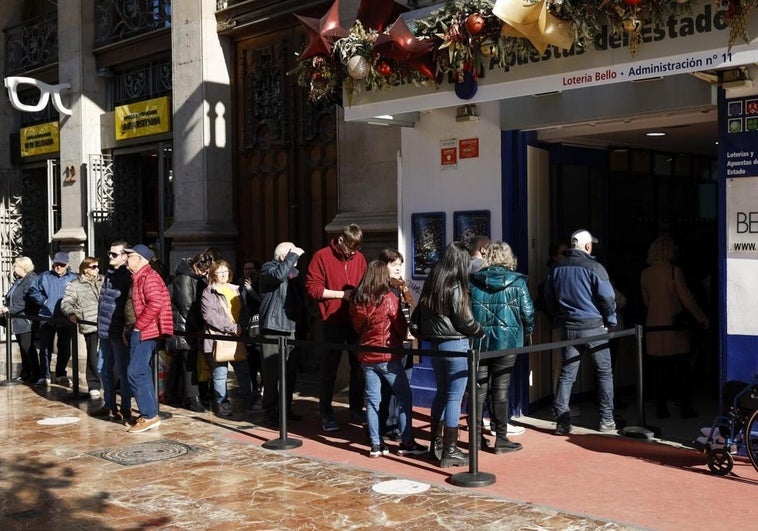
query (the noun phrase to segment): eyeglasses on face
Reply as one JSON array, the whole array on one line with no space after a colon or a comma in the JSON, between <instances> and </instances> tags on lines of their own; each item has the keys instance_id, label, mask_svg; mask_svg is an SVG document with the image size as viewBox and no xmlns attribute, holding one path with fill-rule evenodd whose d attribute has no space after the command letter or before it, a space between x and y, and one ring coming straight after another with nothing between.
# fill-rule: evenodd
<instances>
[{"instance_id":1,"label":"eyeglasses on face","mask_svg":"<svg viewBox=\"0 0 758 531\"><path fill-rule=\"evenodd\" d=\"M111 258L115 258L119 256L125 254L122 252L118 253L112 252L108 252L108 256Z\"/></svg>"},{"instance_id":2,"label":"eyeglasses on face","mask_svg":"<svg viewBox=\"0 0 758 531\"><path fill-rule=\"evenodd\" d=\"M230 274L230 271L226 270L217 270L216 273L217 275Z\"/></svg>"},{"instance_id":3,"label":"eyeglasses on face","mask_svg":"<svg viewBox=\"0 0 758 531\"><path fill-rule=\"evenodd\" d=\"M55 264L54 262L53 267L57 267L61 268L68 267L68 264L56 263Z\"/></svg>"},{"instance_id":4,"label":"eyeglasses on face","mask_svg":"<svg viewBox=\"0 0 758 531\"><path fill-rule=\"evenodd\" d=\"M95 264L91 265L86 267L89 269L99 269L99 265Z\"/></svg>"}]
</instances>

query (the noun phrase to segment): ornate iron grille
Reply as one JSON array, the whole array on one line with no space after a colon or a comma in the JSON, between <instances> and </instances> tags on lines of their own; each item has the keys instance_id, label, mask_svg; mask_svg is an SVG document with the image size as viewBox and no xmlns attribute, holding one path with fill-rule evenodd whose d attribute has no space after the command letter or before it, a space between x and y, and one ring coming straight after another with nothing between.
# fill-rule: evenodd
<instances>
[{"instance_id":1,"label":"ornate iron grille","mask_svg":"<svg viewBox=\"0 0 758 531\"><path fill-rule=\"evenodd\" d=\"M21 189L21 185L19 173L13 170L1 170L0 175L0 190L2 194L0 198L0 293L5 294L8 290L12 281L12 268L13 260L22 254Z\"/></svg>"},{"instance_id":2,"label":"ornate iron grille","mask_svg":"<svg viewBox=\"0 0 758 531\"><path fill-rule=\"evenodd\" d=\"M286 87L286 42L280 41L269 46L243 50L243 62L245 90L244 146L246 150L256 147L269 147L274 144L289 144L289 129L284 106Z\"/></svg>"},{"instance_id":3,"label":"ornate iron grille","mask_svg":"<svg viewBox=\"0 0 758 531\"><path fill-rule=\"evenodd\" d=\"M47 15L33 19L28 22L9 28L5 30L5 76L12 75L29 71L41 67L53 64L58 61L58 48L57 13L52 13Z\"/></svg>"},{"instance_id":4,"label":"ornate iron grille","mask_svg":"<svg viewBox=\"0 0 758 531\"><path fill-rule=\"evenodd\" d=\"M132 102L163 96L172 93L172 82L171 61L166 61L149 63L116 75L113 86L113 101L114 107Z\"/></svg>"},{"instance_id":5,"label":"ornate iron grille","mask_svg":"<svg viewBox=\"0 0 758 531\"><path fill-rule=\"evenodd\" d=\"M60 212L58 199L60 195L60 179L56 172L52 179L48 179L48 168L36 168L22 171L21 180L21 200L19 204L19 209L21 217L21 244L20 253L31 258L34 263L36 271L46 271L49 265L51 245L50 236L60 225ZM48 201L48 181L53 182L52 205ZM54 229L49 231L49 214L52 209ZM58 169L54 167L54 172Z\"/></svg>"},{"instance_id":6,"label":"ornate iron grille","mask_svg":"<svg viewBox=\"0 0 758 531\"><path fill-rule=\"evenodd\" d=\"M90 236L94 243L94 256L104 256L112 241L123 240L129 242L138 242L141 234L141 177L139 171L138 156L128 155L116 157L109 155L92 154L89 158L90 193L89 198L89 205L92 234Z\"/></svg>"},{"instance_id":7,"label":"ornate iron grille","mask_svg":"<svg viewBox=\"0 0 758 531\"><path fill-rule=\"evenodd\" d=\"M170 27L171 23L171 0L98 0L95 9L95 49L154 31Z\"/></svg>"},{"instance_id":8,"label":"ornate iron grille","mask_svg":"<svg viewBox=\"0 0 758 531\"><path fill-rule=\"evenodd\" d=\"M37 112L26 112L16 111L20 117L21 128L36 124L57 121L59 114L52 103L50 101L45 108ZM40 93L37 89L33 89L18 93L19 99L23 104L34 105L39 101Z\"/></svg>"}]
</instances>

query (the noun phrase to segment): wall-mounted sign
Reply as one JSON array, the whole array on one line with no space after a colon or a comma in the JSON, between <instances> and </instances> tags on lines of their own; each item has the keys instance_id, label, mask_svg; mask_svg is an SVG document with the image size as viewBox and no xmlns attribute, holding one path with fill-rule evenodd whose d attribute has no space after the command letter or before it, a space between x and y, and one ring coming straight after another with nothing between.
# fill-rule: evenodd
<instances>
[{"instance_id":1,"label":"wall-mounted sign","mask_svg":"<svg viewBox=\"0 0 758 531\"><path fill-rule=\"evenodd\" d=\"M163 133L171 131L171 125L170 120L171 116L170 101L168 97L162 97L121 106L115 108L115 134L116 140L121 140L146 136Z\"/></svg>"},{"instance_id":2,"label":"wall-mounted sign","mask_svg":"<svg viewBox=\"0 0 758 531\"><path fill-rule=\"evenodd\" d=\"M457 168L458 149L457 140L453 139L441 141L441 168L444 170Z\"/></svg>"},{"instance_id":3,"label":"wall-mounted sign","mask_svg":"<svg viewBox=\"0 0 758 531\"><path fill-rule=\"evenodd\" d=\"M59 123L56 121L23 128L20 129L20 153L21 157L27 157L58 152L60 148Z\"/></svg>"},{"instance_id":4,"label":"wall-mounted sign","mask_svg":"<svg viewBox=\"0 0 758 531\"><path fill-rule=\"evenodd\" d=\"M459 151L461 159L474 158L479 158L479 141L478 136L477 138L461 139L459 142Z\"/></svg>"}]
</instances>

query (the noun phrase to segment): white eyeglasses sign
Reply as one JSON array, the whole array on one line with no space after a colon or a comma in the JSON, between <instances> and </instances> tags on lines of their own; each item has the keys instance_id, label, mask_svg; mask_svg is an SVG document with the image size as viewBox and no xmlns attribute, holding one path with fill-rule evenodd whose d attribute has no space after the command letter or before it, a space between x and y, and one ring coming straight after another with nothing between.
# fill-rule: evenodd
<instances>
[{"instance_id":1,"label":"white eyeglasses sign","mask_svg":"<svg viewBox=\"0 0 758 531\"><path fill-rule=\"evenodd\" d=\"M4 84L8 91L9 98L13 107L20 111L33 113L43 110L48 104L51 94L54 107L62 114L68 115L72 115L72 111L65 107L61 99L61 91L65 89L70 89L71 85L68 83L64 83L53 85L48 84L33 78L14 76L4 78ZM36 87L40 92L40 98L36 105L29 105L22 103L19 99L17 91L17 86L27 84Z\"/></svg>"}]
</instances>

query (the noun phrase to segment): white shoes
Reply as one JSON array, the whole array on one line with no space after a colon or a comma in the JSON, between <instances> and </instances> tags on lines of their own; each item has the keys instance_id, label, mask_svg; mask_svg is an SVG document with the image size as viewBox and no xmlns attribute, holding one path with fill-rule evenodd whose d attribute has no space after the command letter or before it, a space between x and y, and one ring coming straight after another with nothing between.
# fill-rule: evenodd
<instances>
[{"instance_id":1,"label":"white shoes","mask_svg":"<svg viewBox=\"0 0 758 531\"><path fill-rule=\"evenodd\" d=\"M91 399L96 399L101 397L101 391L98 389L93 389L89 391L89 395Z\"/></svg>"},{"instance_id":2,"label":"white shoes","mask_svg":"<svg viewBox=\"0 0 758 531\"><path fill-rule=\"evenodd\" d=\"M517 436L521 435L525 433L525 427L513 425L509 423L507 425L507 435L510 436Z\"/></svg>"}]
</instances>

